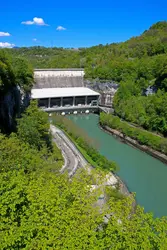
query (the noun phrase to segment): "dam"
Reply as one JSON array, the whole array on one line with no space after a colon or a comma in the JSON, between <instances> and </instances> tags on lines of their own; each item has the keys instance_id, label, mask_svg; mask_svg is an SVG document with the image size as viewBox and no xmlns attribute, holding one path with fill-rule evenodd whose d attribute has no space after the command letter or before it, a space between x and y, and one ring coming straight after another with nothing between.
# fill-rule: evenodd
<instances>
[{"instance_id":1,"label":"dam","mask_svg":"<svg viewBox=\"0 0 167 250\"><path fill-rule=\"evenodd\" d=\"M75 113L81 112L79 113L86 112L84 113L94 112L98 110L98 106L100 95L99 93L91 89L84 86L84 69L35 69L34 72L35 85L34 86L31 93L31 98L38 100L38 106L47 112L57 112L63 114Z\"/></svg>"},{"instance_id":2,"label":"dam","mask_svg":"<svg viewBox=\"0 0 167 250\"><path fill-rule=\"evenodd\" d=\"M70 114L69 118L87 133L90 138L96 139L99 146L98 150L103 155L110 160L114 160L119 165L120 169L117 173L126 184L130 191L136 193L136 199L138 204L144 207L146 212L153 212L155 217L167 215L167 198L166 194L167 184L166 180L167 172L167 166L158 160L139 150L121 142L111 135L101 130L98 124L99 120L98 116L94 114L88 114L90 115L82 114L88 112L92 113L100 108L99 104L101 96L101 89L91 88L89 84L84 83L84 69L46 69L44 70L40 69L34 71L35 84L32 90L31 97L33 99L37 99L39 107L48 112L54 112L62 114ZM107 102L103 100L104 104L112 102L107 96ZM109 86L107 83L107 87L103 91L107 91L108 86L113 89L113 85ZM115 91L117 90L117 86L115 86ZM71 115L78 113L80 115Z\"/></svg>"}]
</instances>

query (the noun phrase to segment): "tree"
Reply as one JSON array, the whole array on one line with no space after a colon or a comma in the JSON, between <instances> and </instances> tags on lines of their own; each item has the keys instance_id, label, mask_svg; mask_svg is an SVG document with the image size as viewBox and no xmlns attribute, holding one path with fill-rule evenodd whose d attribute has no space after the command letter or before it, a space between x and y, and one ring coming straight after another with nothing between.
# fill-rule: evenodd
<instances>
[{"instance_id":1,"label":"tree","mask_svg":"<svg viewBox=\"0 0 167 250\"><path fill-rule=\"evenodd\" d=\"M27 92L30 92L33 82L33 71L31 67L25 60L26 59L16 58L11 55L5 50L1 49L0 52L0 118L1 116L0 123L0 128L3 132L10 133L11 131L15 131L16 127L16 118L21 114L21 109L22 97L26 96Z\"/></svg>"},{"instance_id":2,"label":"tree","mask_svg":"<svg viewBox=\"0 0 167 250\"><path fill-rule=\"evenodd\" d=\"M130 199L126 200L121 200L116 203L112 198L109 202L110 208L110 213L114 216L110 216L109 221L104 227L104 230L102 234L102 238L104 241L101 249L111 249L111 248L115 249L126 250L130 249L137 250L141 249L143 250L152 249L150 250L160 249L165 250L167 245L167 237L166 232L161 229L167 230L166 218L158 219L154 219L152 214L144 213L143 209L138 206L135 210L135 213L132 212L132 202Z\"/></svg>"},{"instance_id":3,"label":"tree","mask_svg":"<svg viewBox=\"0 0 167 250\"><path fill-rule=\"evenodd\" d=\"M105 207L98 207L96 203L101 191L100 188L90 192L90 188L93 183L98 184L97 174L94 171L91 175L84 171L79 171L77 175L71 180L68 179L67 175L55 174L44 171L27 175L21 171L13 171L0 175L0 211L1 215L0 222L0 247L2 250L7 249L85 249L116 249L120 250L127 249L149 249L166 249L167 239L166 235L167 225L165 218L155 220L151 214L145 214L142 208L138 207L134 210L132 206L133 199L130 198L116 199L111 195ZM106 223L104 220L104 215L109 219Z\"/></svg>"},{"instance_id":4,"label":"tree","mask_svg":"<svg viewBox=\"0 0 167 250\"><path fill-rule=\"evenodd\" d=\"M31 89L33 85L33 69L31 65L23 58L15 57L17 58L13 58L13 65L15 77L15 81L18 86L20 86L20 88L26 92L31 90Z\"/></svg>"},{"instance_id":5,"label":"tree","mask_svg":"<svg viewBox=\"0 0 167 250\"><path fill-rule=\"evenodd\" d=\"M0 50L0 93L5 92L5 93L11 89L11 87L15 85L15 76L12 67L11 62L12 62L10 57L9 56L4 50Z\"/></svg>"},{"instance_id":6,"label":"tree","mask_svg":"<svg viewBox=\"0 0 167 250\"><path fill-rule=\"evenodd\" d=\"M18 119L18 124L17 128L18 132L18 137L23 141L27 143L32 146L36 147L38 149L42 148L44 146L50 147L51 150L51 140L49 132L49 128L48 115L43 111L39 109L38 109L36 101L32 101L30 105L26 110L21 119Z\"/></svg>"}]
</instances>

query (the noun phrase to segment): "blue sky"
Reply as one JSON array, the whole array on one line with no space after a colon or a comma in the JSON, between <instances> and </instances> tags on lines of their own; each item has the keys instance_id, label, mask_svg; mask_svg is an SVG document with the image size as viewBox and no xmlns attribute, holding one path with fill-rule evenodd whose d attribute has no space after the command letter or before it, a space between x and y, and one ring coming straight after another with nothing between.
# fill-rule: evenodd
<instances>
[{"instance_id":1,"label":"blue sky","mask_svg":"<svg viewBox=\"0 0 167 250\"><path fill-rule=\"evenodd\" d=\"M0 46L10 46L10 44L17 46L31 46L35 45L65 47L86 47L94 45L101 44L124 41L130 38L130 37L139 35L150 26L157 21L167 20L167 0L143 0L137 1L133 0L127 1L107 1L105 0L101 1L89 0L78 1L74 0L70 1L34 0L25 1L17 0L9 0L7 1L1 1L0 8ZM42 19L34 19L35 17ZM25 21L25 25L21 23Z\"/></svg>"}]
</instances>

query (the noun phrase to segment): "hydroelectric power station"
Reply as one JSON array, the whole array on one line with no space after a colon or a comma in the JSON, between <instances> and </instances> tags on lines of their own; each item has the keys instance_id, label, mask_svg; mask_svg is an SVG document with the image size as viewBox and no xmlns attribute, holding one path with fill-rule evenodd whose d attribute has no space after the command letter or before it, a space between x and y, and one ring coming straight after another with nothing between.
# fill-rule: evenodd
<instances>
[{"instance_id":1,"label":"hydroelectric power station","mask_svg":"<svg viewBox=\"0 0 167 250\"><path fill-rule=\"evenodd\" d=\"M167 182L166 183L167 170L166 165L149 155L122 142L99 128L99 117L93 114L87 115L70 115L69 117L76 125L87 133L89 137L98 141L99 147L99 152L108 159L117 162L120 167L119 174L120 178L126 183L130 191L136 193L136 199L138 204L145 207L145 212L153 211L155 216L161 216L166 215L167 207L167 200L166 196ZM34 74L35 84L31 94L31 98L37 99L40 107L49 112L55 112L67 114L70 112L71 114L84 113L87 111L92 112L101 108L101 105L105 106L111 103L111 99L107 97L108 93L114 94L114 90L112 91L113 85L109 85L102 91L98 88L96 88L98 92L92 90L90 85L84 82L84 70L80 69L46 69L44 70L35 70ZM103 99L103 92L107 96Z\"/></svg>"},{"instance_id":2,"label":"hydroelectric power station","mask_svg":"<svg viewBox=\"0 0 167 250\"><path fill-rule=\"evenodd\" d=\"M34 72L35 85L34 86L31 93L31 99L38 99L38 104L44 111L51 112L57 112L63 115L71 113L77 114L78 113L86 113L98 111L99 107L99 103L100 93L96 92L91 89L84 86L84 69L35 69Z\"/></svg>"}]
</instances>

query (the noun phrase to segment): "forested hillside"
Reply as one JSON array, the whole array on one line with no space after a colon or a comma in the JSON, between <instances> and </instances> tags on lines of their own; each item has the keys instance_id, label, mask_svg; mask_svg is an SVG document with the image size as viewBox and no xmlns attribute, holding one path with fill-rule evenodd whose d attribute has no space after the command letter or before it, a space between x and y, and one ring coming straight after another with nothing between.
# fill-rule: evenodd
<instances>
[{"instance_id":1,"label":"forested hillside","mask_svg":"<svg viewBox=\"0 0 167 250\"><path fill-rule=\"evenodd\" d=\"M100 188L101 183L106 173L101 170L94 170L90 173L80 169L74 177L70 180L67 174L60 174L59 171L63 164L63 159L60 151L56 146L52 144L49 134L49 126L47 114L37 108L36 103L32 102L20 119L17 126L17 133L6 136L0 133L0 232L0 249L4 250L15 249L31 249L35 250L42 249L95 249L115 249L122 250L141 249L145 250L152 249L166 250L167 242L167 227L166 218L159 218L155 219L152 214L144 213L143 209L138 206L134 208L132 205L133 199L125 197L117 197L112 187L106 187L105 191L106 195L106 206L101 207L97 206L97 201L102 192L104 192L104 187ZM92 190L92 185L99 185L99 188Z\"/></svg>"},{"instance_id":2,"label":"forested hillside","mask_svg":"<svg viewBox=\"0 0 167 250\"><path fill-rule=\"evenodd\" d=\"M37 46L35 47L27 47L10 49L6 49L9 53L16 57L23 57L27 59L31 64L34 68L78 68L83 66L84 65L80 65L80 52L77 50L70 49L56 48L57 47L52 48L48 48Z\"/></svg>"},{"instance_id":3,"label":"forested hillside","mask_svg":"<svg viewBox=\"0 0 167 250\"><path fill-rule=\"evenodd\" d=\"M16 118L20 116L21 113L27 105L29 100L29 95L31 88L33 84L33 69L29 63L24 58L11 56L3 50L0 50L0 131L8 133L16 129Z\"/></svg>"},{"instance_id":4,"label":"forested hillside","mask_svg":"<svg viewBox=\"0 0 167 250\"><path fill-rule=\"evenodd\" d=\"M90 173L82 169L70 180L67 174L60 174L59 171L63 164L63 159L60 151L56 146L52 144L49 134L49 126L47 114L37 108L36 103L32 102L18 122L17 129L17 133L6 136L0 133L0 232L0 249L4 250L13 249L76 249L102 249L104 250L113 248L118 250L137 249L147 250L148 248L153 250L157 249L166 250L167 240L166 232L167 228L166 218L154 219L152 214L144 213L142 208L138 206L134 209L132 205L133 199L129 198L116 196L112 187L106 187L106 206L102 207L97 206L96 203L99 197L104 190L104 187L100 188L101 181L104 177L106 173L101 170L95 170ZM98 189L92 190L92 185L99 185ZM108 220L104 219L107 214Z\"/></svg>"},{"instance_id":5,"label":"forested hillside","mask_svg":"<svg viewBox=\"0 0 167 250\"><path fill-rule=\"evenodd\" d=\"M154 56L167 53L167 21L156 23L141 35L137 37L134 37L127 41L122 43L116 43L104 45L100 45L88 48L71 49L67 49L52 47L54 48L48 48L37 46L37 47L6 49L15 56L21 56L27 58L35 68L55 68L78 67L85 67L87 70L87 77L98 77L104 79L114 79L118 81L125 78L127 74L132 73L140 64L139 62L141 58L144 58L142 62ZM145 61L146 66L148 64L147 60Z\"/></svg>"},{"instance_id":6,"label":"forested hillside","mask_svg":"<svg viewBox=\"0 0 167 250\"><path fill-rule=\"evenodd\" d=\"M55 48L48 48L38 47L14 49L8 51L13 55L22 56L26 58L32 63L35 68L53 68L76 67L84 67L86 73L85 78L97 78L100 80L111 80L120 84L120 88L115 97L114 102L115 113L122 118L130 122L135 123L149 130L156 131L166 136L167 134L167 79L167 21L163 22L159 22L153 25L141 35L137 37L134 37L127 41L122 43L95 46L90 48L82 48L78 50ZM148 93L154 94L146 96L146 89L150 87Z\"/></svg>"},{"instance_id":7,"label":"forested hillside","mask_svg":"<svg viewBox=\"0 0 167 250\"><path fill-rule=\"evenodd\" d=\"M143 126L147 123L147 128L154 129L166 134L166 116L167 112L165 107L167 66L166 57L166 35L167 23L163 22L154 25L140 37L131 39L125 43L94 47L89 49L72 50L37 48L39 47L7 50L0 50L0 130L4 133L0 133L0 249L5 250L18 249L31 249L35 250L44 249L86 249L98 249L107 250L111 249L126 250L138 249L149 250L167 250L167 225L166 218L154 218L152 214L145 213L140 206L131 206L134 201L131 197L117 197L112 187L101 188L101 181L106 174L103 169L108 165L100 155L96 163L100 165L100 170L95 169L90 173L80 169L74 177L70 179L66 173L59 174L64 162L61 152L53 142L49 132L48 115L37 108L37 103L33 102L26 109L28 97L33 83L33 71L30 62L36 67L86 67L86 77L105 79L112 79L120 84L120 88L115 98L114 104L116 113L128 120L138 123ZM143 96L143 89L150 85L155 85L158 92L150 97ZM102 207L97 206L97 201L102 193L105 194L106 204ZM78 142L83 143L82 138L77 138ZM98 189L92 189L92 185L97 185ZM158 124L156 128L152 126Z\"/></svg>"}]
</instances>

